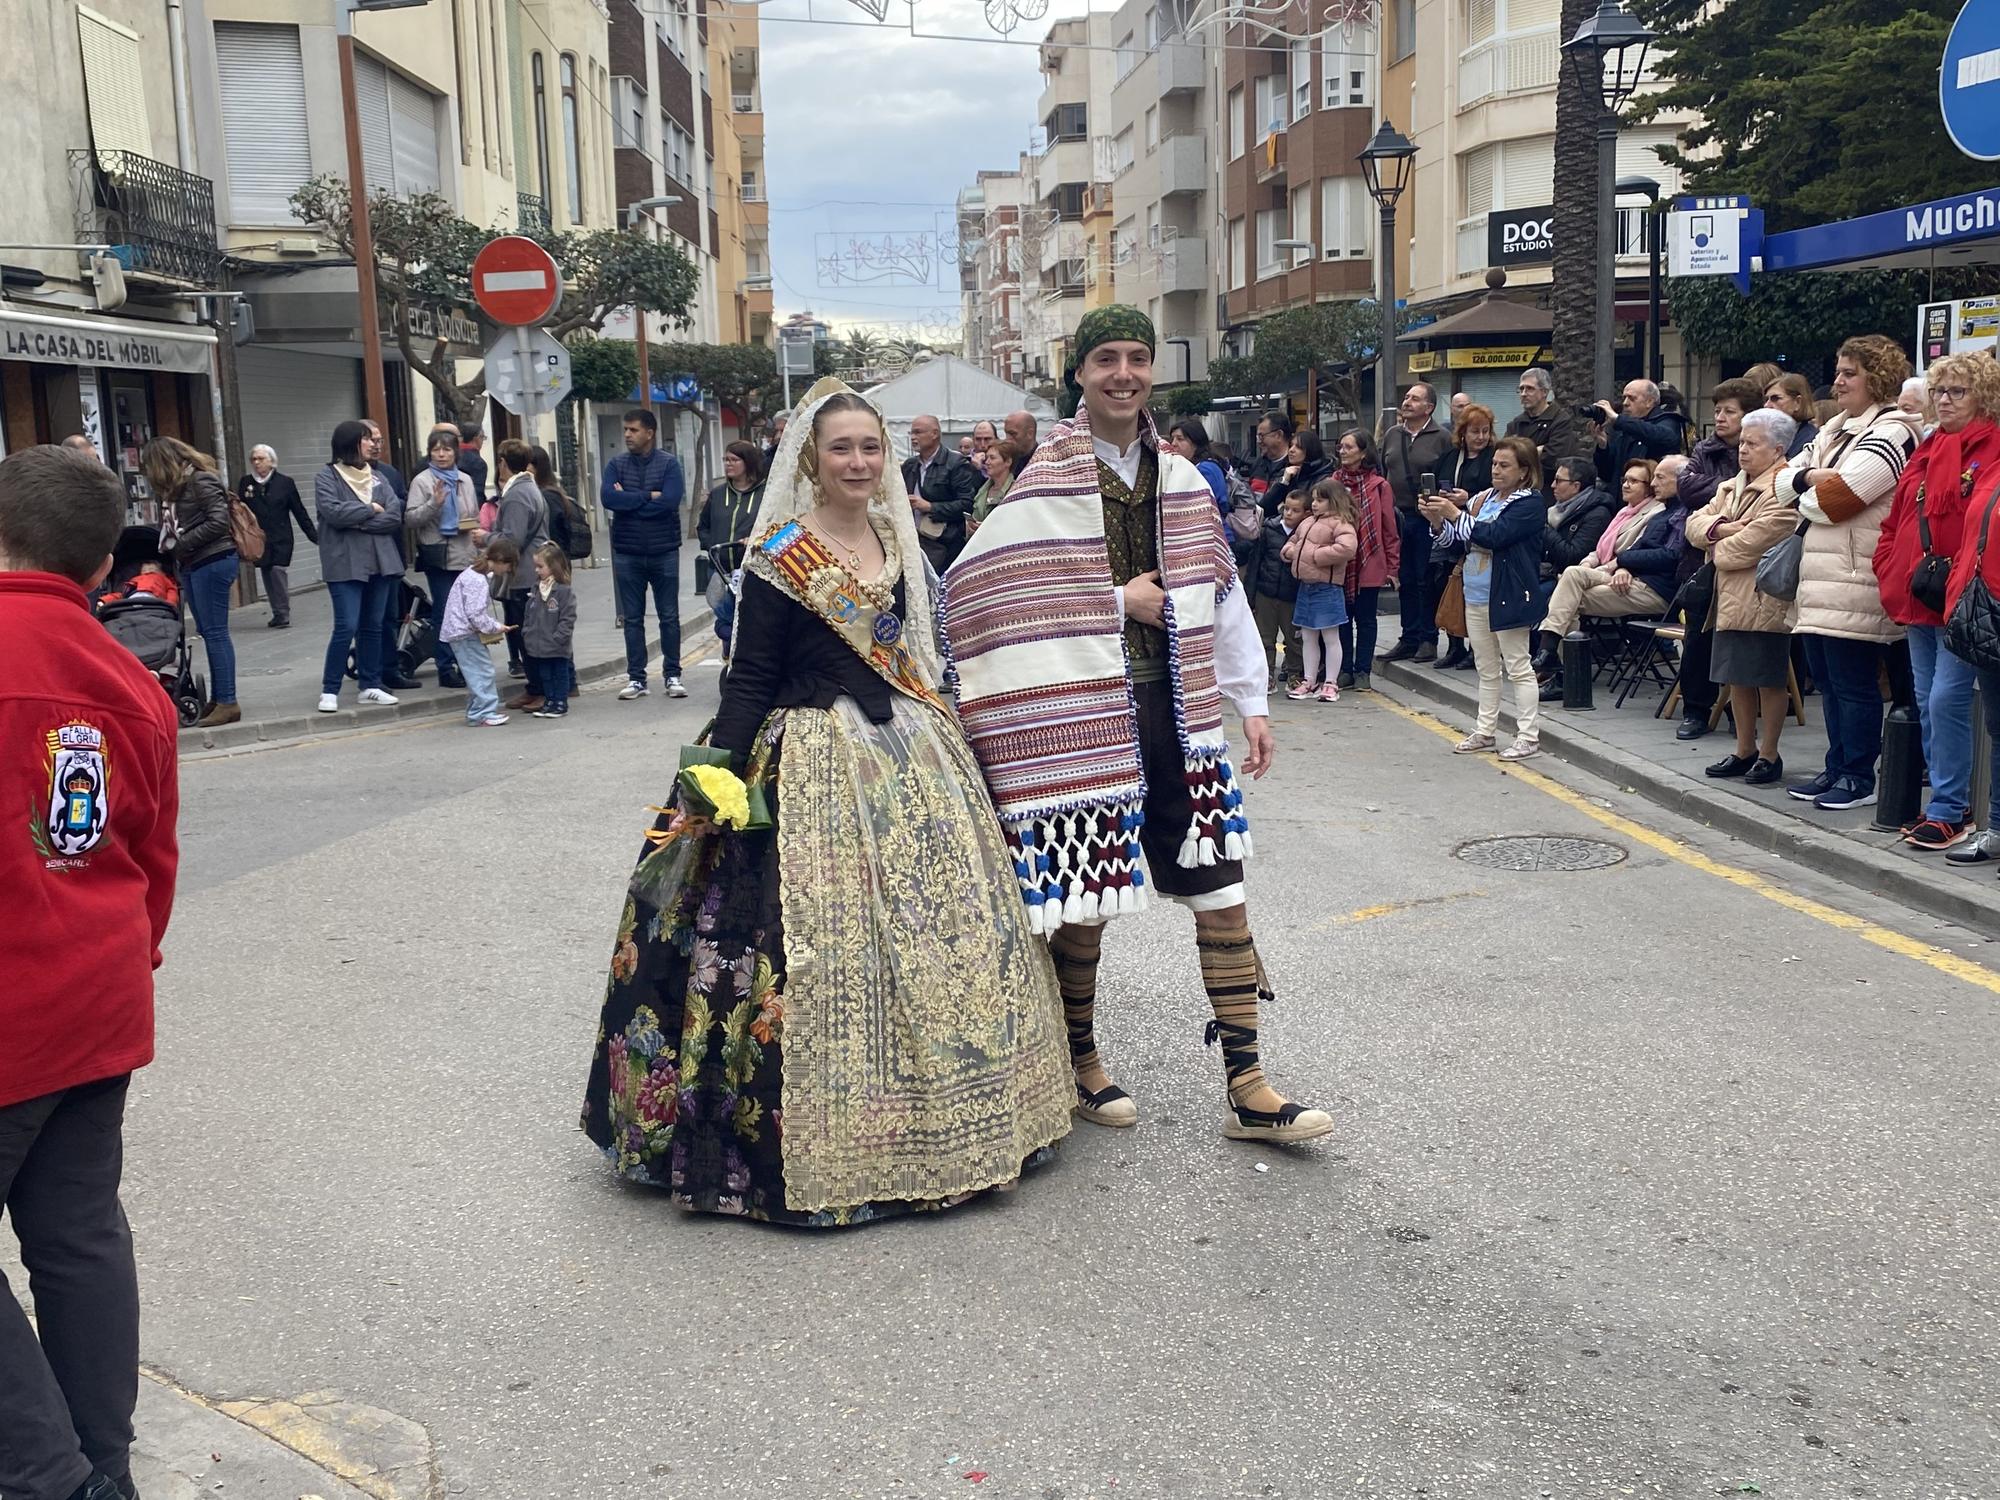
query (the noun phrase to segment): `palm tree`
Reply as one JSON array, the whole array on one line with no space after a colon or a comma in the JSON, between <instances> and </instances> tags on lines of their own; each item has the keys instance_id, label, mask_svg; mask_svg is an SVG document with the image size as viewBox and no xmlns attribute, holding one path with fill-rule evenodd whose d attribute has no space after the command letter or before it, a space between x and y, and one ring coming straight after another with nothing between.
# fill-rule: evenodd
<instances>
[{"instance_id":1,"label":"palm tree","mask_svg":"<svg viewBox=\"0 0 2000 1500\"><path fill-rule=\"evenodd\" d=\"M854 368L866 371L881 357L881 340L864 330L855 330L847 335L842 344L844 362Z\"/></svg>"},{"instance_id":2,"label":"palm tree","mask_svg":"<svg viewBox=\"0 0 2000 1500\"><path fill-rule=\"evenodd\" d=\"M932 352L929 345L921 341L909 338L897 338L889 341L886 352L895 357L905 364L914 364L921 355Z\"/></svg>"}]
</instances>

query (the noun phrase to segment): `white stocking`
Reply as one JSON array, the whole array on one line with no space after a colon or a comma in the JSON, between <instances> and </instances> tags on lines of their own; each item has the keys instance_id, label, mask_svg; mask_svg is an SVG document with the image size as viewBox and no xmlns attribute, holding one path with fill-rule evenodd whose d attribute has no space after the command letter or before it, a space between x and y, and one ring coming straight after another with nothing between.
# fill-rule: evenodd
<instances>
[{"instance_id":1,"label":"white stocking","mask_svg":"<svg viewBox=\"0 0 2000 1500\"><path fill-rule=\"evenodd\" d=\"M1343 664L1343 650L1338 627L1318 632L1322 637L1327 658L1325 681L1336 682Z\"/></svg>"},{"instance_id":2,"label":"white stocking","mask_svg":"<svg viewBox=\"0 0 2000 1500\"><path fill-rule=\"evenodd\" d=\"M1322 656L1321 631L1310 628L1302 628L1300 632L1304 659L1303 683L1307 686L1315 686L1324 681L1320 669Z\"/></svg>"}]
</instances>

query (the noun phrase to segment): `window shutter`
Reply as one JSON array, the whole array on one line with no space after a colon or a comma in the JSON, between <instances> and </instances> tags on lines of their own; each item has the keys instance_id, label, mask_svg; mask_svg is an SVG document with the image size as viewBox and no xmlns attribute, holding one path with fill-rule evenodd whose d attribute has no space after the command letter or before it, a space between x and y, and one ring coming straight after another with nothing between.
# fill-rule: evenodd
<instances>
[{"instance_id":1,"label":"window shutter","mask_svg":"<svg viewBox=\"0 0 2000 1500\"><path fill-rule=\"evenodd\" d=\"M1489 213L1493 207L1494 164L1495 146L1485 145L1465 154L1461 163L1462 178L1463 218L1475 218Z\"/></svg>"},{"instance_id":2,"label":"window shutter","mask_svg":"<svg viewBox=\"0 0 2000 1500\"><path fill-rule=\"evenodd\" d=\"M395 193L393 139L390 118L388 70L378 61L357 52L354 59L357 107L367 191L372 195L377 192Z\"/></svg>"},{"instance_id":3,"label":"window shutter","mask_svg":"<svg viewBox=\"0 0 2000 1500\"><path fill-rule=\"evenodd\" d=\"M1535 139L1507 141L1502 148L1502 166L1501 199L1495 206L1503 208L1527 208L1548 205L1553 201L1553 136Z\"/></svg>"},{"instance_id":4,"label":"window shutter","mask_svg":"<svg viewBox=\"0 0 2000 1500\"><path fill-rule=\"evenodd\" d=\"M87 108L93 148L99 152L123 151L149 157L154 155L145 102L139 35L85 8L78 7L79 38L85 82Z\"/></svg>"},{"instance_id":5,"label":"window shutter","mask_svg":"<svg viewBox=\"0 0 2000 1500\"><path fill-rule=\"evenodd\" d=\"M296 26L216 22L214 30L229 179L229 212L233 223L292 226L296 221L288 197L312 177L300 36Z\"/></svg>"},{"instance_id":6,"label":"window shutter","mask_svg":"<svg viewBox=\"0 0 2000 1500\"><path fill-rule=\"evenodd\" d=\"M392 127L396 190L399 194L436 192L440 187L436 97L397 74L389 75L390 123Z\"/></svg>"},{"instance_id":7,"label":"window shutter","mask_svg":"<svg viewBox=\"0 0 2000 1500\"><path fill-rule=\"evenodd\" d=\"M1347 252L1350 258L1367 258L1369 254L1370 203L1364 178L1356 176L1340 179L1344 183L1346 201L1345 228L1347 239Z\"/></svg>"},{"instance_id":8,"label":"window shutter","mask_svg":"<svg viewBox=\"0 0 2000 1500\"><path fill-rule=\"evenodd\" d=\"M1678 132L1670 127L1639 127L1621 131L1616 150L1616 172L1619 177L1634 175L1647 177L1659 183L1664 193L1676 191L1679 186L1679 174L1658 157L1655 147L1674 144L1678 138Z\"/></svg>"},{"instance_id":9,"label":"window shutter","mask_svg":"<svg viewBox=\"0 0 2000 1500\"><path fill-rule=\"evenodd\" d=\"M1469 48L1491 37L1496 29L1496 0L1465 0L1466 28L1464 46Z\"/></svg>"},{"instance_id":10,"label":"window shutter","mask_svg":"<svg viewBox=\"0 0 2000 1500\"><path fill-rule=\"evenodd\" d=\"M1560 23L1560 0L1507 0L1507 28L1510 33L1556 25Z\"/></svg>"}]
</instances>

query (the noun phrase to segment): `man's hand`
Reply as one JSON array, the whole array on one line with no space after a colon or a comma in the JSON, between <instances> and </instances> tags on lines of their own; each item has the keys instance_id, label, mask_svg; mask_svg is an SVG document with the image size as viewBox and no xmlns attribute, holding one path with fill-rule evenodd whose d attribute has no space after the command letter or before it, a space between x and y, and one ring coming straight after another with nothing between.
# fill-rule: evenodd
<instances>
[{"instance_id":1,"label":"man's hand","mask_svg":"<svg viewBox=\"0 0 2000 1500\"><path fill-rule=\"evenodd\" d=\"M1161 586L1161 575L1157 569L1135 577L1125 585L1123 593L1125 614L1128 619L1157 628L1165 628L1164 612L1165 594Z\"/></svg>"},{"instance_id":2,"label":"man's hand","mask_svg":"<svg viewBox=\"0 0 2000 1500\"><path fill-rule=\"evenodd\" d=\"M1622 595L1629 593L1635 581L1631 571L1621 567L1614 572L1609 585L1618 593Z\"/></svg>"},{"instance_id":3,"label":"man's hand","mask_svg":"<svg viewBox=\"0 0 2000 1500\"><path fill-rule=\"evenodd\" d=\"M622 492L624 490L621 482L614 481L612 487L614 491Z\"/></svg>"},{"instance_id":4,"label":"man's hand","mask_svg":"<svg viewBox=\"0 0 2000 1500\"><path fill-rule=\"evenodd\" d=\"M919 495L911 497L910 503L913 509L920 514L928 514L933 508L933 504Z\"/></svg>"},{"instance_id":5,"label":"man's hand","mask_svg":"<svg viewBox=\"0 0 2000 1500\"><path fill-rule=\"evenodd\" d=\"M1253 779L1260 779L1271 769L1275 756L1275 743L1267 716L1246 717L1243 721L1246 749L1242 770Z\"/></svg>"}]
</instances>

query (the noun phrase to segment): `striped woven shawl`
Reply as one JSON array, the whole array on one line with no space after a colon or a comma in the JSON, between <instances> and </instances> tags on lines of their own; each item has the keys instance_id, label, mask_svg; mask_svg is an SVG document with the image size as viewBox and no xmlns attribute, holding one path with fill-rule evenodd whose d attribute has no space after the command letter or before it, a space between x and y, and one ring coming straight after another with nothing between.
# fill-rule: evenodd
<instances>
[{"instance_id":1,"label":"striped woven shawl","mask_svg":"<svg viewBox=\"0 0 2000 1500\"><path fill-rule=\"evenodd\" d=\"M1139 841L1145 788L1118 606L1110 570L1098 465L1085 412L1055 427L1009 492L992 510L945 577L940 611L958 687L959 715L1002 819L1035 932L1134 910L1145 904L1145 881ZM1192 464L1167 450L1159 453L1160 556L1177 727L1195 814L1183 835L1178 863L1191 866L1249 855L1251 842L1227 748L1213 650L1218 605L1237 581L1211 489ZM1157 449L1157 434L1143 417L1143 441Z\"/></svg>"}]
</instances>

